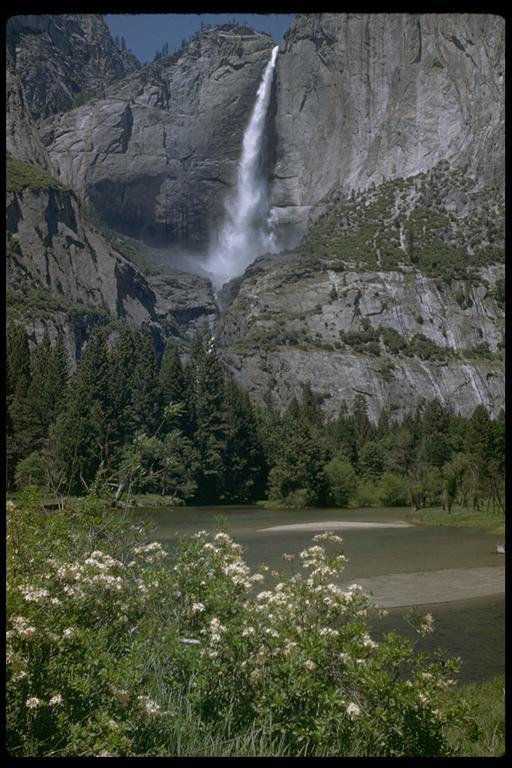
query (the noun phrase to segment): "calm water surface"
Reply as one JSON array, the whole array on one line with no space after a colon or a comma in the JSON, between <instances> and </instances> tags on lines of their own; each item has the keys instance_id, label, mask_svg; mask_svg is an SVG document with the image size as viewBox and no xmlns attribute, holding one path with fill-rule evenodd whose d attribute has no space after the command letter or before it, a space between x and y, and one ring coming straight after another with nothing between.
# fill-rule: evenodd
<instances>
[{"instance_id":1,"label":"calm water surface","mask_svg":"<svg viewBox=\"0 0 512 768\"><path fill-rule=\"evenodd\" d=\"M347 521L387 523L406 522L407 508L271 510L253 507L236 507L164 508L137 511L135 516L150 520L155 526L154 537L172 549L180 536L188 536L198 530L217 531L219 519L227 531L245 549L244 558L254 570L261 563L288 571L291 567L282 557L284 552L297 553L308 546L317 531L297 530L264 531L265 528L323 521ZM335 531L343 538L342 548L348 560L343 577L344 583L385 575L424 572L431 572L445 569L500 568L504 567L504 558L494 553L496 536L473 529L413 526L400 528L367 528ZM440 602L419 606L419 612L430 611L434 616L436 632L429 638L421 641L421 649L445 648L451 655L460 656L463 662L459 676L460 681L476 681L504 672L504 649L505 601L503 592L482 597L452 600L448 580L440 595ZM403 619L406 607L389 609L389 615L375 626L375 635L393 628L413 638L413 634Z\"/></svg>"}]
</instances>

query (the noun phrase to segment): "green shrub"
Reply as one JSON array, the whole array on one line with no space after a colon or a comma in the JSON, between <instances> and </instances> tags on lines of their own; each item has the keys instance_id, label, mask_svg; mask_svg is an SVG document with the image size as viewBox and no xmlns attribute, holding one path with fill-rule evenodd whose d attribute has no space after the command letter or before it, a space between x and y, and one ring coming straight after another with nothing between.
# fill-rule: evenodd
<instances>
[{"instance_id":1,"label":"green shrub","mask_svg":"<svg viewBox=\"0 0 512 768\"><path fill-rule=\"evenodd\" d=\"M377 488L371 480L360 479L353 499L355 506L360 507L369 507L378 506L380 502Z\"/></svg>"},{"instance_id":2,"label":"green shrub","mask_svg":"<svg viewBox=\"0 0 512 768\"><path fill-rule=\"evenodd\" d=\"M258 592L256 586L265 580L265 573L252 573L242 558L241 547L222 531L210 537L203 530L182 541L171 556L157 542L147 542L141 529L118 511L105 511L94 497L84 499L78 512L43 513L35 497L21 495L19 507L8 502L7 666L7 750L12 756L156 756L233 754L234 743L250 753L277 751L282 756L436 756L456 754L446 735L465 726L467 715L466 701L448 701L444 690L453 685L454 661L417 655L414 643L391 632L377 642L370 635L370 599L356 583L345 590L336 584L346 560L337 547L342 539L328 532L314 537L312 545L301 552L291 576L279 574L280 581ZM431 615L409 617L420 638L433 630Z\"/></svg>"},{"instance_id":3,"label":"green shrub","mask_svg":"<svg viewBox=\"0 0 512 768\"><path fill-rule=\"evenodd\" d=\"M37 452L33 452L23 459L16 465L15 478L17 488L20 489L26 486L34 486L38 488L45 488L47 484L47 479L45 467L41 455Z\"/></svg>"},{"instance_id":4,"label":"green shrub","mask_svg":"<svg viewBox=\"0 0 512 768\"><path fill-rule=\"evenodd\" d=\"M401 476L390 473L384 473L380 479L377 492L380 500L384 506L403 506L407 505L409 496L407 481Z\"/></svg>"},{"instance_id":5,"label":"green shrub","mask_svg":"<svg viewBox=\"0 0 512 768\"><path fill-rule=\"evenodd\" d=\"M351 463L339 457L334 457L331 461L326 464L324 470L326 476L328 480L330 500L337 506L347 507L357 487L357 477Z\"/></svg>"},{"instance_id":6,"label":"green shrub","mask_svg":"<svg viewBox=\"0 0 512 768\"><path fill-rule=\"evenodd\" d=\"M65 189L51 174L39 167L30 163L14 158L8 154L6 160L6 188L7 192L21 193L26 187L32 190L55 189Z\"/></svg>"}]
</instances>

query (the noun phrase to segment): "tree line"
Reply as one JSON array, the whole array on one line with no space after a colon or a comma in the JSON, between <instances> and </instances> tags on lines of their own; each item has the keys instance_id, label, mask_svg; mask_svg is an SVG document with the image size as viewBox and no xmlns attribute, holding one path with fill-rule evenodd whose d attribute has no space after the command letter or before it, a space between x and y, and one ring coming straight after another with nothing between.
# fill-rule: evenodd
<instances>
[{"instance_id":1,"label":"tree line","mask_svg":"<svg viewBox=\"0 0 512 768\"><path fill-rule=\"evenodd\" d=\"M497 511L504 510L505 430L504 411L494 420L482 404L467 419L434 400L398 420L385 408L376 424L369 419L365 395L357 394L351 408L343 401L336 419L325 419L320 398L306 382L300 398L294 398L284 412L268 407L255 407L221 363L212 338L199 334L191 343L185 365L177 340L169 340L161 359L157 359L150 331L123 326L114 343L105 328L95 328L84 350L75 373L70 375L62 339L52 345L47 335L31 352L25 329L12 323L7 329L7 488L12 491L30 484L64 495L87 493L93 485L108 489L115 498L137 493L154 493L170 497L178 504L249 503L265 499L288 506L409 505L418 509L442 504L449 512L454 504L479 509L490 506Z\"/></svg>"}]
</instances>

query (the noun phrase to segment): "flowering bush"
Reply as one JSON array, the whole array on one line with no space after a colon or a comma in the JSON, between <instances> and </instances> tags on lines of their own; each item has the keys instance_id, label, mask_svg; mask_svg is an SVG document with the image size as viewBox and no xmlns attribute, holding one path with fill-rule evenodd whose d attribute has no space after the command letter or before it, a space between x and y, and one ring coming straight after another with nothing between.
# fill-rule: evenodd
<instances>
[{"instance_id":1,"label":"flowering bush","mask_svg":"<svg viewBox=\"0 0 512 768\"><path fill-rule=\"evenodd\" d=\"M224 531L211 536L202 531L182 541L171 558L157 542L144 542L143 533L116 512L105 512L93 497L77 514L59 512L46 515L33 503L8 508L8 622L7 639L8 745L12 755L149 755L204 754L206 740L218 734L217 747L222 753L237 734L264 734L268 750L285 755L399 755L432 756L453 753L446 736L449 728L462 727L468 713L461 699L449 705L444 691L452 684L456 663L440 656L432 661L415 653L413 643L392 633L377 642L370 634L371 609L368 597L356 583L343 590L339 579L346 559L336 548L342 539L330 533L320 535L297 557L288 554L293 573L252 573L242 558L241 548ZM420 635L433 631L432 616L411 616Z\"/></svg>"}]
</instances>

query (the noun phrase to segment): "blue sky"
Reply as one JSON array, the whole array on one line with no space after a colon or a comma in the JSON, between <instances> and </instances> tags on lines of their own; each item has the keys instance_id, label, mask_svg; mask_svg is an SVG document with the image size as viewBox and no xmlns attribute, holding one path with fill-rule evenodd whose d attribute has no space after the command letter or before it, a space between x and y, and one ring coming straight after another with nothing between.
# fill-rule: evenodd
<instances>
[{"instance_id":1,"label":"blue sky","mask_svg":"<svg viewBox=\"0 0 512 768\"><path fill-rule=\"evenodd\" d=\"M293 14L237 14L233 13L217 14L170 14L106 14L105 20L113 37L117 36L125 38L126 46L132 50L140 61L144 63L153 60L156 51L161 49L166 41L169 47L169 52L180 48L182 39L187 39L200 28L201 23L215 25L224 24L234 19L259 31L269 32L276 43L280 43L284 34L294 19Z\"/></svg>"}]
</instances>

